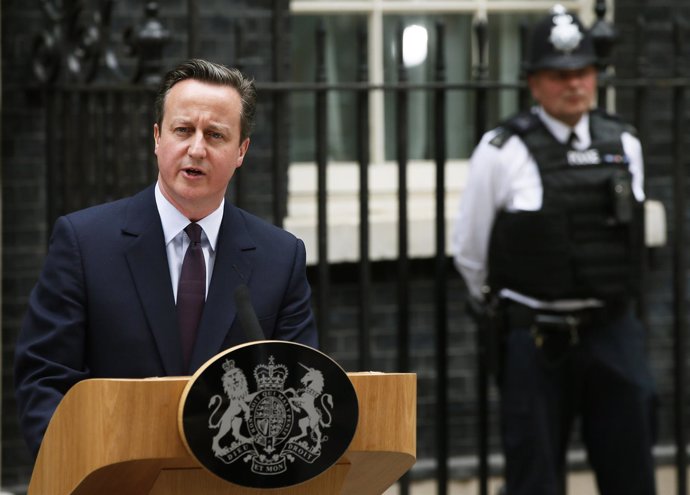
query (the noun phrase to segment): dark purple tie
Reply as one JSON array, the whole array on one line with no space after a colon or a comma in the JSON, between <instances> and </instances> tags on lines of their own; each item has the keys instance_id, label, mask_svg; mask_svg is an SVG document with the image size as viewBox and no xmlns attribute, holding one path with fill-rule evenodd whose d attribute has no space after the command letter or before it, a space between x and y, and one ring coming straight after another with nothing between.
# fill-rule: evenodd
<instances>
[{"instance_id":1,"label":"dark purple tie","mask_svg":"<svg viewBox=\"0 0 690 495\"><path fill-rule=\"evenodd\" d=\"M185 368L188 367L196 336L197 330L203 309L205 300L206 276L205 262L201 242L201 227L195 223L191 223L184 229L190 239L190 244L185 254L179 281L177 296L177 311Z\"/></svg>"}]
</instances>

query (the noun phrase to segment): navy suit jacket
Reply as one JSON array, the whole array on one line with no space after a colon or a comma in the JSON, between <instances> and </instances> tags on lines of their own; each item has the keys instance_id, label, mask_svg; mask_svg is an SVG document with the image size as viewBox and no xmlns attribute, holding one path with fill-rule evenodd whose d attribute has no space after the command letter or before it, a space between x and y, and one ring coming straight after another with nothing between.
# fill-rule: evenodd
<instances>
[{"instance_id":1,"label":"navy suit jacket","mask_svg":"<svg viewBox=\"0 0 690 495\"><path fill-rule=\"evenodd\" d=\"M226 202L216 248L215 264L189 368L184 365L162 227L152 186L132 197L80 211L59 218L56 222L42 273L30 296L29 305L15 349L15 388L22 429L32 452L36 454L48 423L61 398L78 381L89 378L134 378L189 375L218 352L248 340L237 317L233 291L241 284L249 286L252 302L266 339L290 340L317 347L317 334L310 303L311 293L305 270L306 258L304 244L294 236Z\"/></svg>"}]
</instances>

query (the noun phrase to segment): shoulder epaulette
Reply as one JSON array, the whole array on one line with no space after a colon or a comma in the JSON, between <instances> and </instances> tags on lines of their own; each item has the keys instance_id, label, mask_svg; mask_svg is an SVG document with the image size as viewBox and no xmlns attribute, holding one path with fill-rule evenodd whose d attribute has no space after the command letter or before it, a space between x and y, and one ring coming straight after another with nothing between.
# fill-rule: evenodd
<instances>
[{"instance_id":1,"label":"shoulder epaulette","mask_svg":"<svg viewBox=\"0 0 690 495\"><path fill-rule=\"evenodd\" d=\"M504 127L498 127L495 136L488 143L498 148L502 148L503 146L514 133L511 129Z\"/></svg>"},{"instance_id":2,"label":"shoulder epaulette","mask_svg":"<svg viewBox=\"0 0 690 495\"><path fill-rule=\"evenodd\" d=\"M540 125L540 119L535 113L529 112L522 112L513 117L505 122L504 125L514 130L518 135L523 135L534 129L536 127Z\"/></svg>"},{"instance_id":3,"label":"shoulder epaulette","mask_svg":"<svg viewBox=\"0 0 690 495\"><path fill-rule=\"evenodd\" d=\"M531 112L522 112L502 122L497 128L497 134L488 142L492 145L501 148L510 137L517 134L521 136L527 133L539 125L540 121L537 115Z\"/></svg>"},{"instance_id":4,"label":"shoulder epaulette","mask_svg":"<svg viewBox=\"0 0 690 495\"><path fill-rule=\"evenodd\" d=\"M618 114L611 113L598 108L596 108L590 111L590 118L600 118L603 120L614 123L622 127L624 131L629 133L637 137L637 129L631 124L630 124L623 119L623 117Z\"/></svg>"}]
</instances>

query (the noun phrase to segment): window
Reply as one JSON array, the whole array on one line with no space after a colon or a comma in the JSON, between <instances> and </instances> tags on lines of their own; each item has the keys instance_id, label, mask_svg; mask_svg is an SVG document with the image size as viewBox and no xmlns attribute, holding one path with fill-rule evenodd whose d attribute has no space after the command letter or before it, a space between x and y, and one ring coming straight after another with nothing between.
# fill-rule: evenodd
<instances>
[{"instance_id":1,"label":"window","mask_svg":"<svg viewBox=\"0 0 690 495\"><path fill-rule=\"evenodd\" d=\"M457 83L470 81L478 61L472 28L479 18L487 21L488 47L486 58L489 80L517 81L520 68L520 22L530 22L543 15L554 5L553 1L529 0L292 0L291 55L292 81L312 83L315 79L315 31L320 22L326 31L326 78L329 83L356 82L358 66L356 43L358 29L367 29L369 82L373 84L392 83L398 81L396 45L401 28L403 33L403 54L409 83L433 82L437 46L435 24L442 21L445 31L446 55L446 82ZM357 259L358 173L355 163L355 94L351 91L333 91L328 94L329 225L329 257L331 261ZM397 182L395 140L396 109L394 92L378 90L371 92L369 121L372 242L372 259L397 257L395 235ZM431 256L433 251L434 177L433 95L429 91L415 91L409 93L409 152L410 247L412 256ZM288 213L284 226L306 240L310 262L316 259L315 227L316 209L315 203L316 177L313 161L314 139L314 97L309 91L291 95L291 158ZM473 91L453 90L447 94L447 218L452 221L464 180L466 164L475 142ZM490 93L490 125L518 110L517 90ZM593 21L593 0L561 1L569 10L579 12L586 26Z\"/></svg>"},{"instance_id":2,"label":"window","mask_svg":"<svg viewBox=\"0 0 690 495\"><path fill-rule=\"evenodd\" d=\"M366 22L366 16L346 14L342 15L305 15L293 17L291 27L292 36L291 43L292 54L291 58L292 82L314 82L316 75L316 33L320 23L326 31L327 43L325 48L326 78L329 83L350 82L356 81L358 66L358 54L355 46L358 31ZM328 94L329 114L329 159L337 162L355 159L354 152L355 146L354 137L355 115L352 110L355 106L355 93L351 91L333 91ZM313 160L314 140L314 98L312 92L296 92L291 97L292 113L291 140L291 161L303 162Z\"/></svg>"}]
</instances>

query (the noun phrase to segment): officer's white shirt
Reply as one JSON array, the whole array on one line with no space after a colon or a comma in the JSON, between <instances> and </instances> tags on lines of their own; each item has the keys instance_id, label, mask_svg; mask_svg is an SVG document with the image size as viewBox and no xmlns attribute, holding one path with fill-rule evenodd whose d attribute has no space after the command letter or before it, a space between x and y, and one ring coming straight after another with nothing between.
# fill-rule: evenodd
<instances>
[{"instance_id":1,"label":"officer's white shirt","mask_svg":"<svg viewBox=\"0 0 690 495\"><path fill-rule=\"evenodd\" d=\"M489 143L499 130L495 129L485 134L472 154L467 182L461 197L459 213L455 221L452 240L455 265L462 275L472 296L482 300L487 273L488 246L495 218L498 212L504 209L510 211L532 211L541 209L543 192L537 165L524 143L518 136L511 136L500 148ZM573 131L578 138L574 144L575 149L586 149L592 144L589 129L589 115L585 114L576 125L572 128L548 115L541 106L531 109L537 113L548 129L559 141L565 143ZM623 149L630 163L629 167L633 177L632 187L636 198L644 201L643 180L643 162L641 145L637 137L625 132L622 136ZM592 299L584 300L540 301L504 288L500 295L535 308L548 308L564 310L602 305L600 301Z\"/></svg>"}]
</instances>

